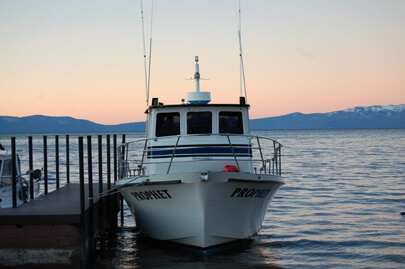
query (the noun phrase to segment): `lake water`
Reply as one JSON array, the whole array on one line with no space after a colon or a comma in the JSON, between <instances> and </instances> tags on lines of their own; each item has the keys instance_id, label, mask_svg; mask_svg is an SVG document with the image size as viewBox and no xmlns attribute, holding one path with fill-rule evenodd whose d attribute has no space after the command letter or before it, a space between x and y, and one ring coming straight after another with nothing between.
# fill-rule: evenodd
<instances>
[{"instance_id":1,"label":"lake water","mask_svg":"<svg viewBox=\"0 0 405 269\"><path fill-rule=\"evenodd\" d=\"M128 209L125 210L125 227L119 227L116 238L108 242L106 250L98 254L95 268L304 268L405 268L405 217L399 213L405 212L405 130L399 130L315 130L269 131L252 132L256 135L267 136L276 139L283 144L283 173L286 183L276 195L267 212L260 234L253 240L239 243L206 255L184 248L157 244L142 238L135 232L135 225ZM42 138L34 138L34 157L36 157L36 168L42 165ZM71 156L72 166L76 165L77 147L76 137L71 137ZM25 153L27 147L26 136L17 137L17 144ZM53 138L48 141L50 164L54 159ZM64 162L64 137L60 136L61 162ZM2 135L0 141L5 146L10 145L9 136ZM127 134L127 141L143 135L139 133ZM77 178L77 171L72 167L71 178ZM53 167L49 167L51 182L54 177ZM65 167L61 165L61 178L63 182ZM28 167L27 160L22 159L23 166ZM94 139L94 146L98 142ZM98 151L94 148L93 154Z\"/></svg>"}]
</instances>

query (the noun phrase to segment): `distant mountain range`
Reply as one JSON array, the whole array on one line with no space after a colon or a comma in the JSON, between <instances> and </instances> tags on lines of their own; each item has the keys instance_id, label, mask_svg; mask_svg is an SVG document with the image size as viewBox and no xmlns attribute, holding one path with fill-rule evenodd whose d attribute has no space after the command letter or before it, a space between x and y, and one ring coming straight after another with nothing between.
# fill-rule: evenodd
<instances>
[{"instance_id":1,"label":"distant mountain range","mask_svg":"<svg viewBox=\"0 0 405 269\"><path fill-rule=\"evenodd\" d=\"M310 114L294 113L281 116L256 119L251 120L250 125L252 130L298 129L343 129L366 128L405 128L405 103L398 105L359 107L350 108L345 110L326 113L316 113ZM48 116L36 115L24 117L0 116L0 133L6 134L23 133L93 133L132 132L145 130L145 122L138 122L115 125L104 125L95 123L87 120L77 119L70 117L54 117Z\"/></svg>"},{"instance_id":2,"label":"distant mountain range","mask_svg":"<svg viewBox=\"0 0 405 269\"><path fill-rule=\"evenodd\" d=\"M251 130L284 129L349 129L382 128L405 128L405 104L401 104L397 105L380 106L380 105L365 107L355 107L344 110L327 113L315 113L311 114L295 113L289 114L282 116L257 119L251 120Z\"/></svg>"},{"instance_id":3,"label":"distant mountain range","mask_svg":"<svg viewBox=\"0 0 405 269\"><path fill-rule=\"evenodd\" d=\"M139 122L114 125L105 125L99 124L86 120L69 117L55 117L39 115L33 115L35 116L20 117L0 116L0 133L78 133L99 133L124 132L145 131L145 122Z\"/></svg>"}]
</instances>

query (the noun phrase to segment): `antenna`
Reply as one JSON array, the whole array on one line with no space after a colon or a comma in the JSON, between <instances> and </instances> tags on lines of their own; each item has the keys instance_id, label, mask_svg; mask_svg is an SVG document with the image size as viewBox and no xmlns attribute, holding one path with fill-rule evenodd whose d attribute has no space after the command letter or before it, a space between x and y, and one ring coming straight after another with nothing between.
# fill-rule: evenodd
<instances>
[{"instance_id":1,"label":"antenna","mask_svg":"<svg viewBox=\"0 0 405 269\"><path fill-rule=\"evenodd\" d=\"M140 2L141 6L141 10L142 26L143 45L143 49L144 65L145 84L146 96L146 101L148 107L149 96L148 89L149 89L148 84L147 71L146 54L145 39L144 22L143 2L142 0L141 0Z\"/></svg>"},{"instance_id":2,"label":"antenna","mask_svg":"<svg viewBox=\"0 0 405 269\"><path fill-rule=\"evenodd\" d=\"M200 92L200 84L199 79L200 81L199 65L198 63L199 59L198 56L195 56L195 62L196 62L194 78L196 82L196 92Z\"/></svg>"},{"instance_id":3,"label":"antenna","mask_svg":"<svg viewBox=\"0 0 405 269\"><path fill-rule=\"evenodd\" d=\"M148 105L149 98L150 86L150 80L151 68L151 64L152 46L152 31L153 13L153 0L152 1L151 16L151 20L150 25L151 23L150 32L150 40L149 57L149 69L148 74L147 91L147 107Z\"/></svg>"},{"instance_id":4,"label":"antenna","mask_svg":"<svg viewBox=\"0 0 405 269\"><path fill-rule=\"evenodd\" d=\"M245 77L243 59L242 47L241 28L241 1L239 0L238 17L237 16L238 32L239 43L240 57L240 95L242 98L242 85L243 85L245 96L246 102L247 100L247 94Z\"/></svg>"},{"instance_id":5,"label":"antenna","mask_svg":"<svg viewBox=\"0 0 405 269\"><path fill-rule=\"evenodd\" d=\"M195 73L193 78L196 82L196 88L195 92L188 92L187 97L188 102L191 104L208 104L211 100L210 92L201 92L200 89L200 82L199 63L198 64L199 59L198 56L195 56Z\"/></svg>"},{"instance_id":6,"label":"antenna","mask_svg":"<svg viewBox=\"0 0 405 269\"><path fill-rule=\"evenodd\" d=\"M143 6L143 2L142 0L140 1L141 7L142 26L143 46L144 65L145 81L146 99L147 107L149 103L150 78L151 64L151 60L152 40L152 30L153 10L153 0L152 1L151 21L150 36L149 57L149 68L147 68L147 63L145 35L144 16Z\"/></svg>"}]
</instances>

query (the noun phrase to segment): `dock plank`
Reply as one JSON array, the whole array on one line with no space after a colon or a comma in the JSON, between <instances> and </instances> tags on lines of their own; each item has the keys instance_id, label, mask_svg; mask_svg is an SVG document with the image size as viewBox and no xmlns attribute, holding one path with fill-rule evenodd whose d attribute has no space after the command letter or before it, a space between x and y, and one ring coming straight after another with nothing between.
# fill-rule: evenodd
<instances>
[{"instance_id":1,"label":"dock plank","mask_svg":"<svg viewBox=\"0 0 405 269\"><path fill-rule=\"evenodd\" d=\"M37 224L66 224L64 223L76 224L80 224L80 184L70 183L38 199L35 199L23 205L16 208L0 209L0 225ZM89 207L88 190L88 184L85 184L85 205L86 211ZM94 196L98 196L98 184L93 184L93 192ZM92 201L97 204L98 198L96 198ZM106 185L102 188L106 191Z\"/></svg>"}]
</instances>

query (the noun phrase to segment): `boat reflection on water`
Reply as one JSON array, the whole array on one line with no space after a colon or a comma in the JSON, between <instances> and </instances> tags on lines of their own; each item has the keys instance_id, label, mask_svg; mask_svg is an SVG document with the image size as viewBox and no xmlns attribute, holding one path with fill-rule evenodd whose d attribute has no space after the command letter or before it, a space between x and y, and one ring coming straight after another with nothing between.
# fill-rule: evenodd
<instances>
[{"instance_id":1,"label":"boat reflection on water","mask_svg":"<svg viewBox=\"0 0 405 269\"><path fill-rule=\"evenodd\" d=\"M255 268L283 268L278 265L282 259L277 243L271 242L267 239L261 239L260 236L252 240L241 240L210 250L200 250L168 242L152 240L137 233L135 227L120 227L116 239L115 237L110 240L105 251L100 251L98 255L97 268L185 268Z\"/></svg>"}]
</instances>

